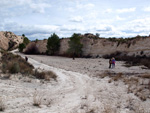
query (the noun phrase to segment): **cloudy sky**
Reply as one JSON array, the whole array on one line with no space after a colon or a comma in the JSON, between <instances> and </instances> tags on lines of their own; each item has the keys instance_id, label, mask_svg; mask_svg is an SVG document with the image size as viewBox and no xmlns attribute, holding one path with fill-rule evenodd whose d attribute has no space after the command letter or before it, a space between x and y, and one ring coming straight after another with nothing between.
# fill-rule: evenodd
<instances>
[{"instance_id":1,"label":"cloudy sky","mask_svg":"<svg viewBox=\"0 0 150 113\"><path fill-rule=\"evenodd\" d=\"M0 31L11 31L18 35L24 34L32 40L35 39L41 39L48 38L51 34L55 32L57 34L61 37L68 37L75 33L91 33L96 34L94 33L99 33L101 37L129 37L139 35L150 35L150 0L0 0Z\"/></svg>"}]
</instances>

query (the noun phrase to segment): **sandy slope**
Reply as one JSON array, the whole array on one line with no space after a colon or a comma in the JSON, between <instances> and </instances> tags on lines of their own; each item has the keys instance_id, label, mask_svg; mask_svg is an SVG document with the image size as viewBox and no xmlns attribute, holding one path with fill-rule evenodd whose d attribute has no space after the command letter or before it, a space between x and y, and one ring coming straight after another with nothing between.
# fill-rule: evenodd
<instances>
[{"instance_id":1,"label":"sandy slope","mask_svg":"<svg viewBox=\"0 0 150 113\"><path fill-rule=\"evenodd\" d=\"M49 82L41 82L36 79L31 79L30 83L28 80L29 78L24 77L19 80L18 81L18 77L12 77L12 80L0 80L0 95L5 99L5 103L7 107L5 111L7 113L66 113L85 113L89 112L93 110L96 113L102 113L105 109L113 111L116 113L128 113L133 112L128 109L133 109L142 108L143 105L146 111L149 109L149 104L150 104L149 100L142 102L135 96L131 93L127 94L127 86L122 83L121 81L117 82L108 83L109 78L102 79L93 77L87 75L91 75L108 70L107 65L107 60L101 59L78 59L74 60L66 58L57 57L41 56L29 56L29 62L35 66L35 68L39 68L45 70L50 70L55 72L58 76L57 82L53 81ZM131 73L140 72L145 72L140 67L136 67L128 68L121 66L124 64L118 61L116 69L112 70L118 72L133 72ZM36 90L38 98L42 98L40 108L33 106L33 96ZM34 60L30 58L36 59Z\"/></svg>"}]
</instances>

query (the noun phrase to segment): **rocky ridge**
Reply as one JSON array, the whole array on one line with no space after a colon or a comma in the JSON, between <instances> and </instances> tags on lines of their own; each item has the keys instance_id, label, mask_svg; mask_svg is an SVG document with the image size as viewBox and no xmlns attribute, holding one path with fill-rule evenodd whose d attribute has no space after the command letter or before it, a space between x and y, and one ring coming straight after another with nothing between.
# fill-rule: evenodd
<instances>
[{"instance_id":1,"label":"rocky ridge","mask_svg":"<svg viewBox=\"0 0 150 113\"><path fill-rule=\"evenodd\" d=\"M137 56L137 55L141 56L146 55L146 56L150 56L150 37L139 37L128 39L127 40L123 39L117 40L118 39L99 38L94 35L90 34L84 34L86 35L81 35L82 39L81 38L81 42L83 45L83 49L82 47L83 52L83 56L100 57L104 55L112 54L113 53L118 52L118 51L128 55L132 55ZM60 42L60 49L58 54L61 55L67 54L66 53L69 47L68 42L71 39L67 38L62 38ZM40 40L42 41L31 42L29 45L32 43L36 43L37 48L39 49L39 53L41 54L46 52L46 50L47 40Z\"/></svg>"},{"instance_id":2,"label":"rocky ridge","mask_svg":"<svg viewBox=\"0 0 150 113\"><path fill-rule=\"evenodd\" d=\"M11 32L5 31L1 31L0 34L0 49L5 50L12 50L18 47L20 43L24 42L23 41L23 37L22 36L18 36Z\"/></svg>"}]
</instances>

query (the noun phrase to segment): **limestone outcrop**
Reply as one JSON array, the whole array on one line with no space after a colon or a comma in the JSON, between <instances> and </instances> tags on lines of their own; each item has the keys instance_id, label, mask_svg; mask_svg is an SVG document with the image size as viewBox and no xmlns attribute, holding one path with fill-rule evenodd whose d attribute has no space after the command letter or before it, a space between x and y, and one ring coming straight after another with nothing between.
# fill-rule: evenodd
<instances>
[{"instance_id":1,"label":"limestone outcrop","mask_svg":"<svg viewBox=\"0 0 150 113\"><path fill-rule=\"evenodd\" d=\"M94 35L90 34L85 34L87 35L81 35L82 39L81 38L81 42L83 45L83 56L100 57L104 55L105 55L117 52L122 52L128 55L138 55L142 56L143 55L150 56L150 37L139 37L127 40L120 41L108 39L106 38L99 38ZM60 55L64 55L67 51L69 47L68 42L71 39L67 38L62 38L60 42L60 49L58 54ZM46 50L47 40L36 41L36 46L37 46L41 54L46 52Z\"/></svg>"},{"instance_id":2,"label":"limestone outcrop","mask_svg":"<svg viewBox=\"0 0 150 113\"><path fill-rule=\"evenodd\" d=\"M12 50L18 47L20 43L24 42L23 41L23 37L22 36L18 36L11 32L3 31L1 31L0 34L0 49L7 50Z\"/></svg>"}]
</instances>

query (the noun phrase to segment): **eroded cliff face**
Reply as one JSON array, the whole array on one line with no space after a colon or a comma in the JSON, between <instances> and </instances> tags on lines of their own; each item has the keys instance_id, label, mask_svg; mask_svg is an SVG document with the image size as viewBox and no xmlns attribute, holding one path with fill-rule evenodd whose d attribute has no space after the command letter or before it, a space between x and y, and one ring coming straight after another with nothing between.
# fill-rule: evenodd
<instances>
[{"instance_id":1,"label":"eroded cliff face","mask_svg":"<svg viewBox=\"0 0 150 113\"><path fill-rule=\"evenodd\" d=\"M83 44L83 56L102 57L100 56L111 54L119 51L120 52L124 53L128 55L138 55L142 56L143 55L150 56L150 37L142 38L138 38L122 43L121 41L121 43L117 41L111 41L107 39L101 38L93 38L85 37L85 36L81 39L81 43ZM64 52L67 51L69 47L68 44L69 39L62 39L61 44L60 54L66 53Z\"/></svg>"},{"instance_id":2,"label":"eroded cliff face","mask_svg":"<svg viewBox=\"0 0 150 113\"><path fill-rule=\"evenodd\" d=\"M16 48L20 45L19 44L23 42L23 37L22 36L18 36L11 32L4 31L6 32L2 31L0 33L0 48L4 50L11 50Z\"/></svg>"},{"instance_id":3,"label":"eroded cliff face","mask_svg":"<svg viewBox=\"0 0 150 113\"><path fill-rule=\"evenodd\" d=\"M131 40L130 40L126 42L111 41L108 39L102 38L98 38L90 36L91 37L83 35L82 36L81 42L83 45L83 56L102 57L100 56L106 55L117 52L122 52L128 55L138 55L142 56L143 55L150 56L150 37L142 38L138 38ZM61 55L67 54L66 53L69 47L68 41L71 39L67 38L63 38L65 39L61 39L60 44L60 49L58 54ZM41 41L37 41L36 44L37 48L38 46L39 51L41 54L46 52L47 48L46 49L47 41L48 40L45 40Z\"/></svg>"}]
</instances>

